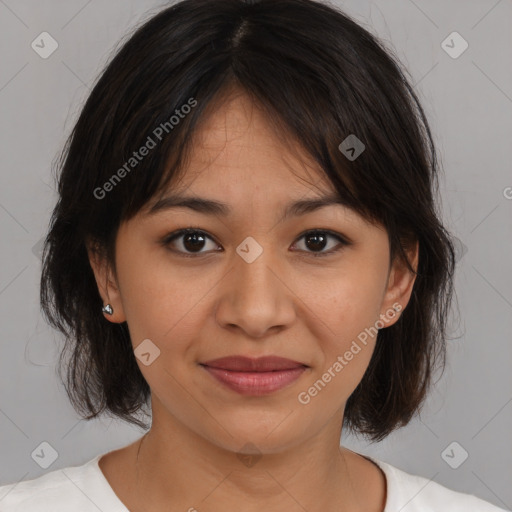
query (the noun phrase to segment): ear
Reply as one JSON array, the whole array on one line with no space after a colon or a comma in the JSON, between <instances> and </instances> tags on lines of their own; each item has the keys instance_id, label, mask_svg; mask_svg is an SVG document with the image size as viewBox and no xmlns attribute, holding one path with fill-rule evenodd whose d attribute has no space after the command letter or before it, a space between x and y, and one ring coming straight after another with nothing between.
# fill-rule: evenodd
<instances>
[{"instance_id":1,"label":"ear","mask_svg":"<svg viewBox=\"0 0 512 512\"><path fill-rule=\"evenodd\" d=\"M101 297L103 301L103 305L110 304L114 310L111 316L98 310L98 314L104 314L105 318L113 323L123 323L126 319L122 305L121 297L116 278L108 262L104 252L97 243L89 241L86 245L90 264L95 276L96 283Z\"/></svg>"},{"instance_id":2,"label":"ear","mask_svg":"<svg viewBox=\"0 0 512 512\"><path fill-rule=\"evenodd\" d=\"M391 266L388 278L387 286L381 308L380 318L383 322L385 327L389 327L398 321L401 313L406 307L410 299L416 278L416 274L411 271L403 260L397 256ZM419 254L419 242L417 240L404 249L410 265L417 273Z\"/></svg>"}]
</instances>

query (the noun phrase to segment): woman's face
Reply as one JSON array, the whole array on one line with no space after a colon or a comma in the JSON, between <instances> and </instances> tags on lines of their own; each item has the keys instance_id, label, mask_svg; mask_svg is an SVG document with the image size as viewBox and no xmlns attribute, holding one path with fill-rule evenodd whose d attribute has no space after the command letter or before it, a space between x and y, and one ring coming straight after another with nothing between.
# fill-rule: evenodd
<instances>
[{"instance_id":1,"label":"woman's face","mask_svg":"<svg viewBox=\"0 0 512 512\"><path fill-rule=\"evenodd\" d=\"M161 208L150 214L152 203L135 218L121 225L116 242L117 283L104 288L100 266L91 258L103 299L114 307L113 322L127 321L139 367L152 390L153 426L171 419L217 445L236 452L249 441L262 452L278 451L316 436L330 421L339 424L347 400L364 375L376 343L375 328L391 326L400 316L392 307L405 308L413 285L413 276L401 265L390 267L388 238L385 230L370 224L340 203L309 210L285 212L294 202L317 199L335 191L321 176L316 165L297 147L293 153L275 136L264 115L241 94L207 119L195 143L183 180L172 188L172 194L225 203L227 213L182 207ZM241 393L217 380L201 363L232 355L255 358L274 355L301 363L307 368L293 372L297 378L279 390ZM164 240L179 229L194 227L197 236L182 235L165 244ZM347 246L327 230L351 242ZM316 237L307 231L320 230Z\"/></svg>"}]
</instances>

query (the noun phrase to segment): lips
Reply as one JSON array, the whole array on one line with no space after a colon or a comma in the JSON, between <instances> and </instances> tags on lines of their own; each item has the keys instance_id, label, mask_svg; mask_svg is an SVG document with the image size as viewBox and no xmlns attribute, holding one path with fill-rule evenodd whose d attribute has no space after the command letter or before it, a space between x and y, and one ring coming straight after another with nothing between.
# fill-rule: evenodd
<instances>
[{"instance_id":1,"label":"lips","mask_svg":"<svg viewBox=\"0 0 512 512\"><path fill-rule=\"evenodd\" d=\"M213 368L242 372L263 372L289 370L307 366L305 364L285 358L274 356L266 356L255 359L243 356L230 356L208 361L201 364Z\"/></svg>"},{"instance_id":2,"label":"lips","mask_svg":"<svg viewBox=\"0 0 512 512\"><path fill-rule=\"evenodd\" d=\"M288 386L299 378L309 366L289 359L273 356L267 356L254 359L242 356L231 356L201 363L202 367L221 384L231 390L243 395L260 396L275 392Z\"/></svg>"}]
</instances>

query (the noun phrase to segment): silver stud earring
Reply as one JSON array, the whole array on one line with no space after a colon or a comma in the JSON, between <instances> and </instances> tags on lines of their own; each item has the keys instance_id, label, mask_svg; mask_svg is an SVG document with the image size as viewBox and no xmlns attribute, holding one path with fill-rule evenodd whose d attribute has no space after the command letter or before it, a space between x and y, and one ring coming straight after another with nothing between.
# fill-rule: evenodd
<instances>
[{"instance_id":1,"label":"silver stud earring","mask_svg":"<svg viewBox=\"0 0 512 512\"><path fill-rule=\"evenodd\" d=\"M102 312L108 314L108 315L112 315L113 313L113 309L111 305L109 304L108 304L102 308Z\"/></svg>"}]
</instances>

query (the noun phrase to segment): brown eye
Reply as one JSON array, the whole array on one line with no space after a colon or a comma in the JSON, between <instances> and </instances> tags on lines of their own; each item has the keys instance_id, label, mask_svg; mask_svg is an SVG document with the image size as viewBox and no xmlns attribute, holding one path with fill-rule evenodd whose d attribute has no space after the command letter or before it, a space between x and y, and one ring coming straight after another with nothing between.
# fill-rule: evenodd
<instances>
[{"instance_id":1,"label":"brown eye","mask_svg":"<svg viewBox=\"0 0 512 512\"><path fill-rule=\"evenodd\" d=\"M313 231L309 231L303 234L299 239L300 240L304 239L304 249L300 248L300 250L306 252L315 257L322 256L327 256L337 252L344 246L351 244L339 234L326 230L315 230ZM331 249L326 251L325 248L329 246L329 239L334 239L339 243L331 244Z\"/></svg>"},{"instance_id":2,"label":"brown eye","mask_svg":"<svg viewBox=\"0 0 512 512\"><path fill-rule=\"evenodd\" d=\"M213 239L200 230L188 228L186 229L180 230L168 236L162 241L165 246L172 246L172 250L179 253L183 253L183 255L194 254L201 254L213 249L215 251L216 243L208 251L208 241L213 241ZM203 252L203 250L206 246L207 250Z\"/></svg>"},{"instance_id":3,"label":"brown eye","mask_svg":"<svg viewBox=\"0 0 512 512\"><path fill-rule=\"evenodd\" d=\"M221 250L214 240L202 230L193 228L182 229L170 234L161 241L163 245L170 248L170 250L186 257L192 257L212 252ZM351 242L339 234L328 230L311 230L302 234L298 240L304 240L303 247L298 247L299 252L303 252L314 257L328 256L338 252L345 246L351 245ZM296 242L294 247L301 245ZM210 240L211 246L207 247Z\"/></svg>"},{"instance_id":4,"label":"brown eye","mask_svg":"<svg viewBox=\"0 0 512 512\"><path fill-rule=\"evenodd\" d=\"M307 235L303 238L305 238L305 244L307 248L315 252L318 251L322 251L325 247L327 243L328 236L322 233L315 233L313 234Z\"/></svg>"},{"instance_id":5,"label":"brown eye","mask_svg":"<svg viewBox=\"0 0 512 512\"><path fill-rule=\"evenodd\" d=\"M187 233L182 236L182 244L184 248L188 251L195 252L200 251L204 247L205 243L205 237L200 233Z\"/></svg>"}]
</instances>

